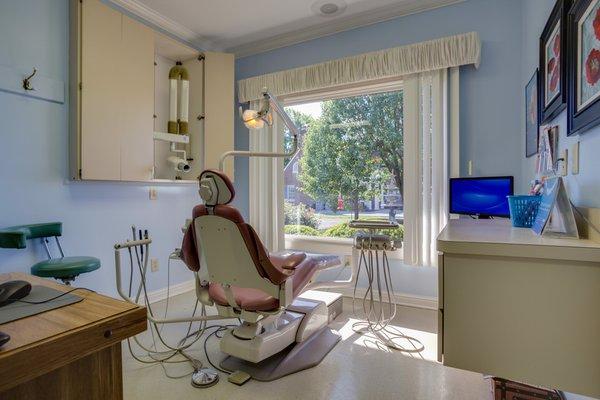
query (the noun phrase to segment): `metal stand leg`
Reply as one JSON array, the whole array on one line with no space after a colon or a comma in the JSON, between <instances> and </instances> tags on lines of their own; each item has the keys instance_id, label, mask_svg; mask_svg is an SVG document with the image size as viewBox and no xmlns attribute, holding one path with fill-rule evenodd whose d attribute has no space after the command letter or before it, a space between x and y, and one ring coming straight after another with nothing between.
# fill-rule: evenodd
<instances>
[{"instance_id":1,"label":"metal stand leg","mask_svg":"<svg viewBox=\"0 0 600 400\"><path fill-rule=\"evenodd\" d=\"M424 346L418 339L405 335L397 328L389 324L396 317L397 306L392 296L394 292L391 277L391 272L386 250L396 250L390 238L383 235L376 235L374 230L370 230L369 234L361 234L355 238L355 248L360 249L360 256L356 282L354 288L352 305L354 314L365 319L352 325L352 329L359 334L371 333L387 347L393 349L408 353L418 353L424 350ZM362 315L356 312L355 302L358 278L363 270L368 282L368 286L362 301ZM399 341L408 341L412 348L400 345Z\"/></svg>"}]
</instances>

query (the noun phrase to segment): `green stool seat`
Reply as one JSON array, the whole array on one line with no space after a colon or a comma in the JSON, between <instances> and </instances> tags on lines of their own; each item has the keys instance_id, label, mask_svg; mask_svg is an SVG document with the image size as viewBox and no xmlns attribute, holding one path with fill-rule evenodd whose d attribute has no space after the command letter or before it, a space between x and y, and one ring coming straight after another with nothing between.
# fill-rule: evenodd
<instances>
[{"instance_id":1,"label":"green stool seat","mask_svg":"<svg viewBox=\"0 0 600 400\"><path fill-rule=\"evenodd\" d=\"M100 268L100 260L94 257L80 256L73 257L67 257L50 259L37 263L31 267L31 273L36 276L43 277L48 277L60 279L67 278L73 278L80 274L90 272Z\"/></svg>"}]
</instances>

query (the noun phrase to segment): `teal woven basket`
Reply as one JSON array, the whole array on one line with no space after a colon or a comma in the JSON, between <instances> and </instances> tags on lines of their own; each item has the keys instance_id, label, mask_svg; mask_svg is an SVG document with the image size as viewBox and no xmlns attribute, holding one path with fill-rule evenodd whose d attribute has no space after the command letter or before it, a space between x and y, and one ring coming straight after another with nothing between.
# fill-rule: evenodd
<instances>
[{"instance_id":1,"label":"teal woven basket","mask_svg":"<svg viewBox=\"0 0 600 400\"><path fill-rule=\"evenodd\" d=\"M511 221L513 226L516 227L531 228L537 215L541 199L541 196L529 195L516 195L514 196L507 196L509 204Z\"/></svg>"}]
</instances>

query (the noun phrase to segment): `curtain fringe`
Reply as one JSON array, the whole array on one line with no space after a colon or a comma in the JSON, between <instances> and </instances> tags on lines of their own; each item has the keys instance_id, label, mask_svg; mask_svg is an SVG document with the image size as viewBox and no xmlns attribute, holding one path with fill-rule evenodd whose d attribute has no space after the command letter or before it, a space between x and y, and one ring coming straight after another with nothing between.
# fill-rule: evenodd
<instances>
[{"instance_id":1,"label":"curtain fringe","mask_svg":"<svg viewBox=\"0 0 600 400\"><path fill-rule=\"evenodd\" d=\"M480 61L481 43L478 32L471 32L415 44L367 53L303 67L263 75L245 79L238 81L238 96L240 103L260 99L263 88L267 87L271 93L277 96L283 96L360 82L397 77L418 73L472 64L478 67Z\"/></svg>"}]
</instances>

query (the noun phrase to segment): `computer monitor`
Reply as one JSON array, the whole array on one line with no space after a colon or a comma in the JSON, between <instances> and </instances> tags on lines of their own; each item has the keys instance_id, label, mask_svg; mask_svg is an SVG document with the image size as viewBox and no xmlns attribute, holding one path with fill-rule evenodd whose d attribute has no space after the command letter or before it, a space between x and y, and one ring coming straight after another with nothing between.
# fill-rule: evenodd
<instances>
[{"instance_id":1,"label":"computer monitor","mask_svg":"<svg viewBox=\"0 0 600 400\"><path fill-rule=\"evenodd\" d=\"M510 213L507 196L514 194L514 179L511 175L501 177L484 177L450 178L449 193L450 203L449 208L449 212L453 214L457 214L477 216L480 218L499 217L509 217Z\"/></svg>"}]
</instances>

